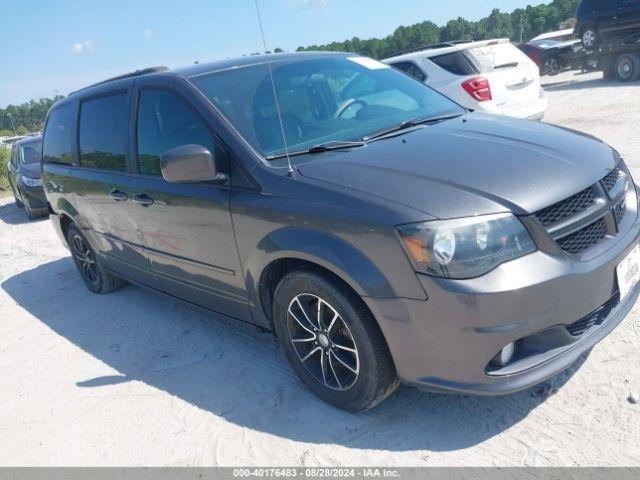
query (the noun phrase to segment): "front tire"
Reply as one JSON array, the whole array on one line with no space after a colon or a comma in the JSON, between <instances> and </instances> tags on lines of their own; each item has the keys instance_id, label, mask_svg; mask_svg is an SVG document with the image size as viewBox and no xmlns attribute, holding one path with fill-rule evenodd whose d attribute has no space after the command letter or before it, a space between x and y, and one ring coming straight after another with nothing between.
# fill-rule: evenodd
<instances>
[{"instance_id":1,"label":"front tire","mask_svg":"<svg viewBox=\"0 0 640 480\"><path fill-rule=\"evenodd\" d=\"M294 370L311 391L326 402L338 408L349 411L360 411L374 407L392 393L399 383L390 353L380 329L361 299L350 290L327 276L312 271L298 271L289 274L280 282L274 294L273 311L274 324L277 336Z\"/></svg>"},{"instance_id":2,"label":"front tire","mask_svg":"<svg viewBox=\"0 0 640 480\"><path fill-rule=\"evenodd\" d=\"M27 204L24 204L25 211L28 219L30 221L35 219L35 217Z\"/></svg>"},{"instance_id":3,"label":"front tire","mask_svg":"<svg viewBox=\"0 0 640 480\"><path fill-rule=\"evenodd\" d=\"M75 264L86 286L91 292L101 294L109 293L120 288L124 285L124 280L109 273L104 270L97 255L84 236L75 226L70 226L67 232L67 241Z\"/></svg>"}]
</instances>

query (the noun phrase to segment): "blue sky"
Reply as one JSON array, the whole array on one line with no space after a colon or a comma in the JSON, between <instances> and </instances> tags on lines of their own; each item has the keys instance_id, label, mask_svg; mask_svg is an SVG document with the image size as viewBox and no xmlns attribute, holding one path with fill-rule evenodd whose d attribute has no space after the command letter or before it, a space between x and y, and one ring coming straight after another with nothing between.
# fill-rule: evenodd
<instances>
[{"instance_id":1,"label":"blue sky","mask_svg":"<svg viewBox=\"0 0 640 480\"><path fill-rule=\"evenodd\" d=\"M65 94L74 89L108 77L147 66L164 65L171 67L235 56L262 50L255 8L253 0L106 0L98 2L83 0L1 0L2 12L0 31L0 107L24 102L32 98L49 97L57 93ZM484 17L495 7L508 11L531 4L548 3L543 0L457 0L453 1L431 0L259 0L269 49L280 47L289 52L301 45L321 44L353 37L368 38L389 35L397 26L410 24L429 19L440 25L459 16L474 20Z\"/></svg>"}]
</instances>

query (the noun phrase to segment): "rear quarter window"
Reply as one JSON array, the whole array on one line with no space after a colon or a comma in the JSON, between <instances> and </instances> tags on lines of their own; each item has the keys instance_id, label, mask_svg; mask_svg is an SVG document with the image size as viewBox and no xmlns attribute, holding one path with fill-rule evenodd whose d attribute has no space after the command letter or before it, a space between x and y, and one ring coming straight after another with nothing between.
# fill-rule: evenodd
<instances>
[{"instance_id":1,"label":"rear quarter window","mask_svg":"<svg viewBox=\"0 0 640 480\"><path fill-rule=\"evenodd\" d=\"M126 93L121 93L81 102L79 136L80 158L81 166L103 169L122 171L126 170L125 154L128 124L128 105Z\"/></svg>"},{"instance_id":2,"label":"rear quarter window","mask_svg":"<svg viewBox=\"0 0 640 480\"><path fill-rule=\"evenodd\" d=\"M44 133L43 148L43 162L48 163L56 163L73 164L73 159L72 148L74 124L75 124L75 104L69 103L51 110Z\"/></svg>"},{"instance_id":3,"label":"rear quarter window","mask_svg":"<svg viewBox=\"0 0 640 480\"><path fill-rule=\"evenodd\" d=\"M434 56L427 59L431 61L448 72L460 76L476 75L478 72L472 63L460 52L454 52L436 56Z\"/></svg>"},{"instance_id":4,"label":"rear quarter window","mask_svg":"<svg viewBox=\"0 0 640 480\"><path fill-rule=\"evenodd\" d=\"M397 69L404 72L422 83L426 80L426 76L422 70L418 66L412 62L400 62L390 65Z\"/></svg>"}]
</instances>

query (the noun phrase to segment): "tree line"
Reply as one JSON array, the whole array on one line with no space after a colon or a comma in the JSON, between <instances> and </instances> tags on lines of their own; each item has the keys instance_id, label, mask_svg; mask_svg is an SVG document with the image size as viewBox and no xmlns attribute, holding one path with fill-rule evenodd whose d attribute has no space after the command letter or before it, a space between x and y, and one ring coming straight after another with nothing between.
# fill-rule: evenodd
<instances>
[{"instance_id":1,"label":"tree line","mask_svg":"<svg viewBox=\"0 0 640 480\"><path fill-rule=\"evenodd\" d=\"M495 8L489 16L478 21L469 21L461 17L450 21L441 27L430 21L425 21L408 26L400 26L390 35L384 38L360 39L356 37L349 40L322 45L300 46L296 51L341 51L358 53L378 59L398 52L444 41L481 39L486 38L508 38L519 43L521 34L524 41L545 32L555 30L563 26L570 27L580 0L553 0L549 5L544 4L517 9L510 13L505 13ZM18 105L10 105L0 111L0 136L11 136L15 133L20 134L41 130L48 110L53 103L63 97L57 96L53 98L43 98ZM281 53L283 49L277 48L273 53Z\"/></svg>"},{"instance_id":2,"label":"tree line","mask_svg":"<svg viewBox=\"0 0 640 480\"><path fill-rule=\"evenodd\" d=\"M393 34L383 38L362 39L355 37L349 40L322 45L300 46L296 51L341 51L358 53L374 58L380 59L398 52L447 41L458 40L470 40L492 38L508 38L517 43L522 39L524 42L542 33L572 27L575 23L575 16L580 0L553 0L549 5L544 4L517 9L510 13L505 13L495 8L489 16L478 21L470 21L460 17L441 27L430 21L425 21L408 26L398 27Z\"/></svg>"},{"instance_id":3,"label":"tree line","mask_svg":"<svg viewBox=\"0 0 640 480\"><path fill-rule=\"evenodd\" d=\"M19 105L9 105L5 108L0 110L0 137L11 136L16 134L21 135L28 133L42 130L47 112L53 103L63 97L59 95L52 98L42 98L37 100L33 100Z\"/></svg>"}]
</instances>

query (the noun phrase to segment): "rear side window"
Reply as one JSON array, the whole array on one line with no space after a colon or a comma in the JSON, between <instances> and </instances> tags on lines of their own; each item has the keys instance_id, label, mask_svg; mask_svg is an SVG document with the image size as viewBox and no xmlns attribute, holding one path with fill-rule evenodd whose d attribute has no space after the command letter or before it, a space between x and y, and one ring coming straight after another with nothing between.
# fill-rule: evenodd
<instances>
[{"instance_id":1,"label":"rear side window","mask_svg":"<svg viewBox=\"0 0 640 480\"><path fill-rule=\"evenodd\" d=\"M496 70L510 68L515 68L519 66L527 64L528 58L516 47L510 43L500 43L498 44L468 49L464 52L468 57L478 68L483 73L490 73Z\"/></svg>"},{"instance_id":2,"label":"rear side window","mask_svg":"<svg viewBox=\"0 0 640 480\"><path fill-rule=\"evenodd\" d=\"M75 122L75 106L70 103L53 109L49 116L44 134L43 155L43 162L71 164L73 163L72 147L74 126Z\"/></svg>"},{"instance_id":3,"label":"rear side window","mask_svg":"<svg viewBox=\"0 0 640 480\"><path fill-rule=\"evenodd\" d=\"M427 58L440 67L452 74L460 76L476 75L478 72L472 63L460 52L454 52L446 54Z\"/></svg>"},{"instance_id":4,"label":"rear side window","mask_svg":"<svg viewBox=\"0 0 640 480\"><path fill-rule=\"evenodd\" d=\"M200 145L206 148L215 156L215 143L213 135L204 121L180 98L170 92L159 90L143 90L140 95L137 126L138 138L138 158L139 172L143 174L156 175L161 175L160 162L160 156L166 151L178 147L190 144Z\"/></svg>"},{"instance_id":5,"label":"rear side window","mask_svg":"<svg viewBox=\"0 0 640 480\"><path fill-rule=\"evenodd\" d=\"M406 73L417 80L422 82L426 80L426 76L422 70L416 65L412 62L400 62L392 64L392 66Z\"/></svg>"},{"instance_id":6,"label":"rear side window","mask_svg":"<svg viewBox=\"0 0 640 480\"><path fill-rule=\"evenodd\" d=\"M126 93L121 93L82 102L80 113L79 143L80 151L80 164L83 166L102 169L122 171L126 169L125 155L127 132L128 106Z\"/></svg>"}]
</instances>

